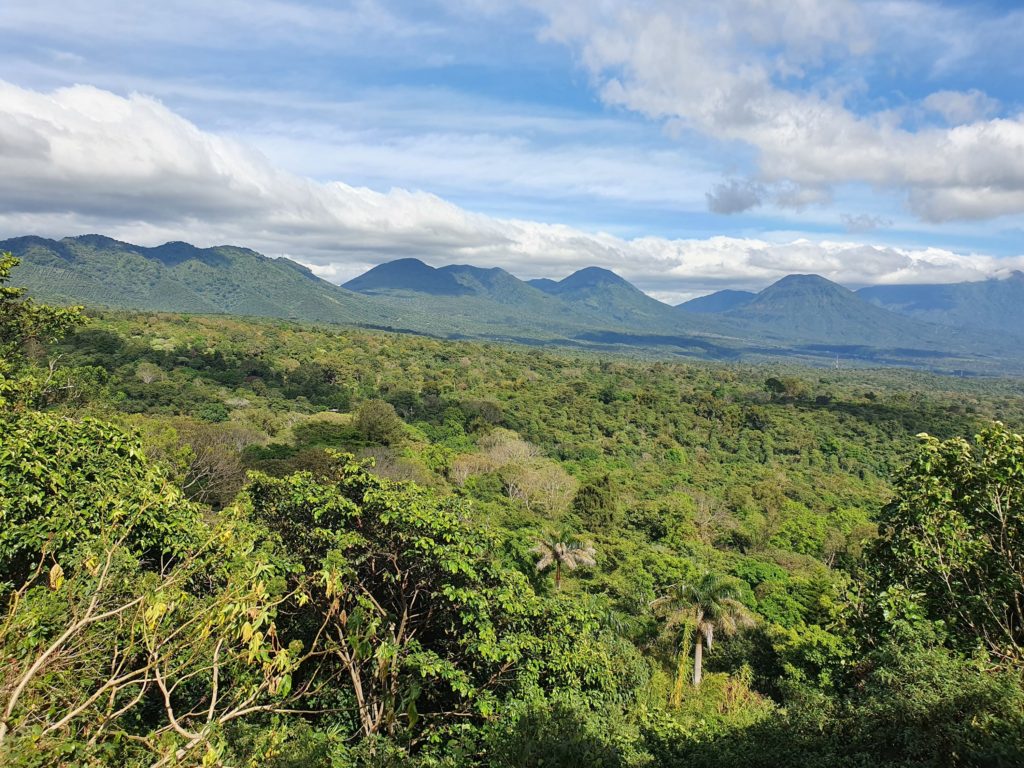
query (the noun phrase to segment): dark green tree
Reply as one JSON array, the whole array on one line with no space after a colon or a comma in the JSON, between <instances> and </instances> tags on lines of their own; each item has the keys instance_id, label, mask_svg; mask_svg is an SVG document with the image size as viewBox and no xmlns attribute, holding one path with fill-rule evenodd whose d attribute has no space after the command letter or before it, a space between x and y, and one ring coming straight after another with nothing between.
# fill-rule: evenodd
<instances>
[{"instance_id":1,"label":"dark green tree","mask_svg":"<svg viewBox=\"0 0 1024 768\"><path fill-rule=\"evenodd\" d=\"M572 505L574 512L587 522L591 522L604 526L613 525L618 521L619 513L618 503L609 474L604 474L599 477L581 486L574 497Z\"/></svg>"},{"instance_id":2,"label":"dark green tree","mask_svg":"<svg viewBox=\"0 0 1024 768\"><path fill-rule=\"evenodd\" d=\"M400 442L404 433L404 424L391 404L382 400L370 400L363 403L358 409L355 415L354 423L357 430L362 437L369 442L390 445Z\"/></svg>"}]
</instances>

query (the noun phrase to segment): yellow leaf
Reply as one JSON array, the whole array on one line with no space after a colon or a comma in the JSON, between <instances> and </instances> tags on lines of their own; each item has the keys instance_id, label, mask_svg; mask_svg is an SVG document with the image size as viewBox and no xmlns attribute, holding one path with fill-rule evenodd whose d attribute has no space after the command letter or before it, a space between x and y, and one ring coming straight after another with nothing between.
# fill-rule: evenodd
<instances>
[{"instance_id":1,"label":"yellow leaf","mask_svg":"<svg viewBox=\"0 0 1024 768\"><path fill-rule=\"evenodd\" d=\"M63 568L59 564L55 563L49 571L49 585L52 590L59 590L65 581Z\"/></svg>"}]
</instances>

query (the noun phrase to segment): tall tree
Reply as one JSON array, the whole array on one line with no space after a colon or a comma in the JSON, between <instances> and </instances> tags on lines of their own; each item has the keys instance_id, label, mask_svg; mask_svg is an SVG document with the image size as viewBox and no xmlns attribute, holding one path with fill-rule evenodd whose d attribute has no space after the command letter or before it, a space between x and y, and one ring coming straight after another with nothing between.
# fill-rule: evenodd
<instances>
[{"instance_id":1,"label":"tall tree","mask_svg":"<svg viewBox=\"0 0 1024 768\"><path fill-rule=\"evenodd\" d=\"M1024 435L1013 433L998 423L978 434L973 443L959 438L944 441L922 434L918 455L897 482L896 496L880 516L881 537L871 553L878 583L874 593L893 595L898 590L914 597L928 618L943 621L951 630L950 639L968 650L981 644L995 657L1020 662L1024 657Z\"/></svg>"},{"instance_id":2,"label":"tall tree","mask_svg":"<svg viewBox=\"0 0 1024 768\"><path fill-rule=\"evenodd\" d=\"M390 403L380 400L368 400L360 406L355 415L354 423L357 430L368 442L388 445L392 445L401 441L404 430L403 423Z\"/></svg>"},{"instance_id":3,"label":"tall tree","mask_svg":"<svg viewBox=\"0 0 1024 768\"><path fill-rule=\"evenodd\" d=\"M673 585L667 594L653 602L653 607L672 621L687 627L687 631L695 631L693 685L698 687L702 680L703 647L711 650L715 633L732 634L742 628L753 626L754 622L752 614L739 600L739 581L711 573L705 573L693 581Z\"/></svg>"},{"instance_id":4,"label":"tall tree","mask_svg":"<svg viewBox=\"0 0 1024 768\"><path fill-rule=\"evenodd\" d=\"M35 355L41 346L58 340L83 320L80 307L60 308L37 304L25 296L25 289L7 285L11 271L21 262L8 253L0 253L0 406L13 406L38 399L45 394L53 376L52 367L47 378L26 375L24 369L28 360Z\"/></svg>"},{"instance_id":5,"label":"tall tree","mask_svg":"<svg viewBox=\"0 0 1024 768\"><path fill-rule=\"evenodd\" d=\"M505 705L507 695L528 679L541 686L570 686L581 663L595 664L588 638L593 638L599 625L586 606L551 600L535 594L522 574L492 557L496 540L467 520L466 508L460 499L439 497L427 489L374 476L350 455L338 454L334 468L322 478L301 472L284 479L255 475L245 491L253 519L271 529L274 539L304 567L296 579L306 584L307 602L291 607L292 623L278 622L280 635L305 637L307 647L319 642L339 679L334 687L341 706L355 715L353 726L365 738L388 737L416 747L471 722L482 722Z\"/></svg>"},{"instance_id":6,"label":"tall tree","mask_svg":"<svg viewBox=\"0 0 1024 768\"><path fill-rule=\"evenodd\" d=\"M555 569L555 583L556 589L560 589L563 567L571 571L580 566L596 566L595 549L591 546L568 540L565 536L556 538L546 539L538 542L532 551L540 557L536 565L537 571L543 571L554 565Z\"/></svg>"}]
</instances>

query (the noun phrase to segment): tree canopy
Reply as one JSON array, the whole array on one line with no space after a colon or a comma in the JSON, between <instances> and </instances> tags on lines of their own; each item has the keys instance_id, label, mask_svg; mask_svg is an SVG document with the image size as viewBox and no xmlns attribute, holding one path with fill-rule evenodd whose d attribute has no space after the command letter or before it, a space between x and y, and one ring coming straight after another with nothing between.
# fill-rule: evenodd
<instances>
[{"instance_id":1,"label":"tree canopy","mask_svg":"<svg viewBox=\"0 0 1024 768\"><path fill-rule=\"evenodd\" d=\"M1024 392L1015 381L945 379L907 372L716 366L581 355L360 330L224 317L92 313L88 328L75 331L80 313L40 307L7 287L0 360L0 760L6 766L185 765L462 768L591 765L612 768L1018 765L1024 752L1021 500L1024 487Z\"/></svg>"}]
</instances>

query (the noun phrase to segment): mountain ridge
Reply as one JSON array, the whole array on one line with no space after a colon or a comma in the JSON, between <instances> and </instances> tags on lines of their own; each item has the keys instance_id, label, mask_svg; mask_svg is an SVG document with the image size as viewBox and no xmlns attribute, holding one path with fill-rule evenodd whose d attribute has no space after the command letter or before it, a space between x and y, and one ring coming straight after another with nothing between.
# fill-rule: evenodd
<instances>
[{"instance_id":1,"label":"mountain ridge","mask_svg":"<svg viewBox=\"0 0 1024 768\"><path fill-rule=\"evenodd\" d=\"M10 251L23 260L16 274L38 294L50 301L83 301L88 305L166 311L239 314L340 322L379 322L387 319L386 314L353 293L320 279L304 266L290 260L270 258L245 247L227 246L200 248L179 241L152 247L137 246L97 234L55 240L33 236L0 241L0 251Z\"/></svg>"},{"instance_id":2,"label":"mountain ridge","mask_svg":"<svg viewBox=\"0 0 1024 768\"><path fill-rule=\"evenodd\" d=\"M716 314L740 307L754 299L757 294L753 292L729 289L725 289L710 294L692 299L677 305L676 308L685 311L705 314Z\"/></svg>"},{"instance_id":3,"label":"mountain ridge","mask_svg":"<svg viewBox=\"0 0 1024 768\"><path fill-rule=\"evenodd\" d=\"M856 292L867 301L894 312L921 320L944 325L969 327L1004 332L1024 337L1024 272L1015 270L1005 277L977 281L943 284L917 284L868 286Z\"/></svg>"},{"instance_id":4,"label":"mountain ridge","mask_svg":"<svg viewBox=\"0 0 1024 768\"><path fill-rule=\"evenodd\" d=\"M646 350L659 355L678 355L727 360L791 359L821 364L839 353L867 364L910 365L937 370L1024 370L1024 351L1009 335L931 325L872 304L860 295L816 275L788 275L757 294L744 293L729 307L700 312L661 303L607 268L585 267L557 281L545 278L523 281L502 268L455 264L435 268L416 258L382 263L341 286L323 280L301 264L233 246L202 248L178 240L153 247L136 246L98 234L55 240L30 235L0 242L0 251L12 251L23 260L14 276L42 300L139 310L250 315L400 329L443 337L471 337L530 344L551 344L610 351Z\"/></svg>"}]
</instances>

